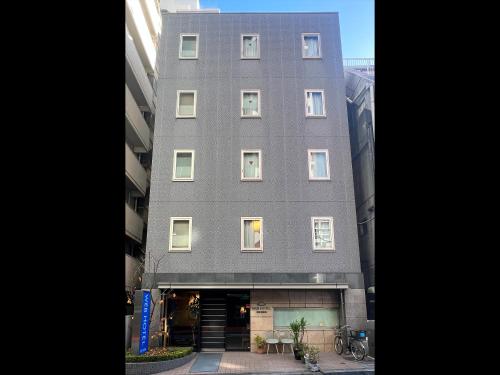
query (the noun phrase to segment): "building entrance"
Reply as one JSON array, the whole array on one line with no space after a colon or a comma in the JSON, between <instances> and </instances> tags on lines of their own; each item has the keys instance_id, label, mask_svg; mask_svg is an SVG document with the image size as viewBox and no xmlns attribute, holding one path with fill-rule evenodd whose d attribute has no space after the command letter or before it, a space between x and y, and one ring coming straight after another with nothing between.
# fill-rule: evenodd
<instances>
[{"instance_id":1,"label":"building entrance","mask_svg":"<svg viewBox=\"0 0 500 375\"><path fill-rule=\"evenodd\" d=\"M233 290L217 290L209 291L207 290L200 293L200 304L201 308L200 321L200 346L202 351L250 351L250 296L249 291Z\"/></svg>"}]
</instances>

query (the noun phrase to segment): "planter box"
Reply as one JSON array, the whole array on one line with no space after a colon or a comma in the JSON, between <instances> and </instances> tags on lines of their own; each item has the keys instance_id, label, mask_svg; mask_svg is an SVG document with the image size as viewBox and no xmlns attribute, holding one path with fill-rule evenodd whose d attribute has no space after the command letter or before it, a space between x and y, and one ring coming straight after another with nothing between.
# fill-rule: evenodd
<instances>
[{"instance_id":1,"label":"planter box","mask_svg":"<svg viewBox=\"0 0 500 375\"><path fill-rule=\"evenodd\" d=\"M154 374L173 369L183 365L191 361L196 355L196 353L191 353L185 357L164 361L150 362L146 362L126 363L126 375L147 375Z\"/></svg>"}]
</instances>

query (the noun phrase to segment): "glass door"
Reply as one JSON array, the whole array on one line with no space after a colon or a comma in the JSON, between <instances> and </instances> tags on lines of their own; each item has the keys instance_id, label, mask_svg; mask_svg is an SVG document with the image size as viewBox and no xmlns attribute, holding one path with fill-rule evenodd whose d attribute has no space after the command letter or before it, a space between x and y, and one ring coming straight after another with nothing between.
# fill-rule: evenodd
<instances>
[{"instance_id":1,"label":"glass door","mask_svg":"<svg viewBox=\"0 0 500 375\"><path fill-rule=\"evenodd\" d=\"M250 296L248 291L235 291L233 292L228 292L226 301L227 315L227 320L225 330L225 349L228 351L250 351Z\"/></svg>"}]
</instances>

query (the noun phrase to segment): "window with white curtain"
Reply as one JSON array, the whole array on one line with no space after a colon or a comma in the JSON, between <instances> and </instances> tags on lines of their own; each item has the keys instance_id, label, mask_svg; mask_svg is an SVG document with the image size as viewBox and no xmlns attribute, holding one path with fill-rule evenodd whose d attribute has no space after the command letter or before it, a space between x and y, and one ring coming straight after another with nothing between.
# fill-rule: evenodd
<instances>
[{"instance_id":1,"label":"window with white curtain","mask_svg":"<svg viewBox=\"0 0 500 375\"><path fill-rule=\"evenodd\" d=\"M305 89L305 111L306 117L326 117L325 103L324 96L324 90L317 89Z\"/></svg>"},{"instance_id":2,"label":"window with white curtain","mask_svg":"<svg viewBox=\"0 0 500 375\"><path fill-rule=\"evenodd\" d=\"M260 49L259 34L242 34L241 45L241 59L260 59Z\"/></svg>"},{"instance_id":3,"label":"window with white curtain","mask_svg":"<svg viewBox=\"0 0 500 375\"><path fill-rule=\"evenodd\" d=\"M196 112L197 90L178 90L177 95L176 118L196 118Z\"/></svg>"},{"instance_id":4,"label":"window with white curtain","mask_svg":"<svg viewBox=\"0 0 500 375\"><path fill-rule=\"evenodd\" d=\"M180 34L179 57L181 59L198 59L198 34Z\"/></svg>"},{"instance_id":5,"label":"window with white curtain","mask_svg":"<svg viewBox=\"0 0 500 375\"><path fill-rule=\"evenodd\" d=\"M241 155L241 180L262 180L262 167L261 150L242 150Z\"/></svg>"},{"instance_id":6,"label":"window with white curtain","mask_svg":"<svg viewBox=\"0 0 500 375\"><path fill-rule=\"evenodd\" d=\"M312 230L312 234L313 250L335 250L334 239L333 217L312 217L311 220Z\"/></svg>"},{"instance_id":7,"label":"window with white curtain","mask_svg":"<svg viewBox=\"0 0 500 375\"><path fill-rule=\"evenodd\" d=\"M175 181L193 181L194 171L194 150L174 150L174 156L173 179Z\"/></svg>"},{"instance_id":8,"label":"window with white curtain","mask_svg":"<svg viewBox=\"0 0 500 375\"><path fill-rule=\"evenodd\" d=\"M261 114L260 109L260 90L241 90L241 117L260 117Z\"/></svg>"},{"instance_id":9,"label":"window with white curtain","mask_svg":"<svg viewBox=\"0 0 500 375\"><path fill-rule=\"evenodd\" d=\"M262 217L241 217L241 251L263 251L263 238L262 227L263 221Z\"/></svg>"},{"instance_id":10,"label":"window with white curtain","mask_svg":"<svg viewBox=\"0 0 500 375\"><path fill-rule=\"evenodd\" d=\"M308 152L309 174L309 180L330 180L329 154L327 149L309 149Z\"/></svg>"},{"instance_id":11,"label":"window with white curtain","mask_svg":"<svg viewBox=\"0 0 500 375\"><path fill-rule=\"evenodd\" d=\"M302 58L321 58L321 48L320 33L302 33Z\"/></svg>"},{"instance_id":12,"label":"window with white curtain","mask_svg":"<svg viewBox=\"0 0 500 375\"><path fill-rule=\"evenodd\" d=\"M192 224L192 217L171 217L170 224L169 249L169 251L191 251Z\"/></svg>"}]
</instances>

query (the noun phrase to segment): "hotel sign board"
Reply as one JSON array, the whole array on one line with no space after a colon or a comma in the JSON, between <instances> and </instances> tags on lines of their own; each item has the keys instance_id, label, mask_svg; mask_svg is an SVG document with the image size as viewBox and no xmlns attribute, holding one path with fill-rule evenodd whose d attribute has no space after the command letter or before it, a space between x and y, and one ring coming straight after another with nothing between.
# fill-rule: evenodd
<instances>
[{"instance_id":1,"label":"hotel sign board","mask_svg":"<svg viewBox=\"0 0 500 375\"><path fill-rule=\"evenodd\" d=\"M266 314L272 311L272 307L266 306L266 304L261 302L258 303L252 305L251 309L254 310L255 313L260 314Z\"/></svg>"},{"instance_id":2,"label":"hotel sign board","mask_svg":"<svg viewBox=\"0 0 500 375\"><path fill-rule=\"evenodd\" d=\"M139 344L139 353L142 354L148 351L149 326L150 313L150 309L151 295L149 291L143 291L143 295L141 317L140 331Z\"/></svg>"}]
</instances>

